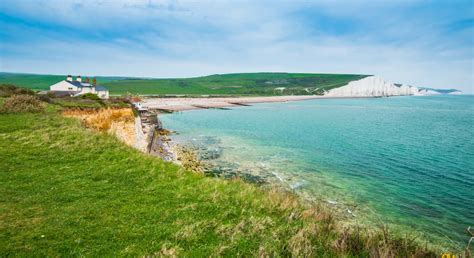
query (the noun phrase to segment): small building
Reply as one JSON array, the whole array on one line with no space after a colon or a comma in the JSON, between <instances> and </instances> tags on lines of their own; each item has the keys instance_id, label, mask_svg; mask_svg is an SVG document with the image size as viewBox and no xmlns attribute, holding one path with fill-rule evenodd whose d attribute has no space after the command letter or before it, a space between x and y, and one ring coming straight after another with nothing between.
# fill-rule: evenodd
<instances>
[{"instance_id":1,"label":"small building","mask_svg":"<svg viewBox=\"0 0 474 258\"><path fill-rule=\"evenodd\" d=\"M54 84L50 86L50 91L54 93L63 94L67 94L70 96L77 96L88 93L92 93L97 95L103 99L109 99L109 92L107 88L87 82L82 82L81 76L77 76L75 82L70 74L66 79Z\"/></svg>"},{"instance_id":2,"label":"small building","mask_svg":"<svg viewBox=\"0 0 474 258\"><path fill-rule=\"evenodd\" d=\"M140 112L144 112L148 111L148 108L144 106L142 106L141 102L132 102L133 107L138 111Z\"/></svg>"}]
</instances>

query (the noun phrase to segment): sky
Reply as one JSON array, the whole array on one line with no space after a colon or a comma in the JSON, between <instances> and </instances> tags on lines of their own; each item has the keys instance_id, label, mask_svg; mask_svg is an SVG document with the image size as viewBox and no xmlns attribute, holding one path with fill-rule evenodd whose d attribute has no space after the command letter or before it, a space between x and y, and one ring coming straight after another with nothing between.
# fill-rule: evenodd
<instances>
[{"instance_id":1,"label":"sky","mask_svg":"<svg viewBox=\"0 0 474 258\"><path fill-rule=\"evenodd\" d=\"M0 71L25 73L101 75L149 77L186 77L226 73L249 72L286 72L343 73L378 75L391 82L408 84L421 87L456 88L468 93L474 93L474 0L425 1L413 0L373 1L364 0L280 1L170 1L136 0L1 0L0 5Z\"/></svg>"}]
</instances>

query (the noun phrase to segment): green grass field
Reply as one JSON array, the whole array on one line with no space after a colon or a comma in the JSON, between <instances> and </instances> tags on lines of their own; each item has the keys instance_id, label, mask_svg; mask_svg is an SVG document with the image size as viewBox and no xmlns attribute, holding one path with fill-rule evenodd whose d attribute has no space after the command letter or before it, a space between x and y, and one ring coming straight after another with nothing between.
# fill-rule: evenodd
<instances>
[{"instance_id":1,"label":"green grass field","mask_svg":"<svg viewBox=\"0 0 474 258\"><path fill-rule=\"evenodd\" d=\"M146 155L121 143L113 136L85 129L78 120L63 117L56 113L58 107L49 105L46 112L40 113L0 114L0 256L117 256L174 255L190 257L212 256L297 256L301 257L391 255L403 257L413 254L430 255L410 241L403 239L393 239L385 234L367 234L357 230L347 231L337 230L336 222L331 215L322 209L303 203L293 195L264 190L240 181L228 181L210 178L188 172L177 166Z\"/></svg>"},{"instance_id":2,"label":"green grass field","mask_svg":"<svg viewBox=\"0 0 474 258\"><path fill-rule=\"evenodd\" d=\"M235 95L260 96L283 95L298 95L321 94L326 90L345 85L351 81L361 79L367 75L334 74L282 73L243 73L241 74L233 74L213 75L201 77L180 79L147 79L112 77L98 77L98 83L108 88L113 95L119 95L129 93L147 95ZM66 76L50 75L32 75L0 73L0 84L5 83L16 84L14 85L35 89L48 89L49 85L64 79Z\"/></svg>"}]
</instances>

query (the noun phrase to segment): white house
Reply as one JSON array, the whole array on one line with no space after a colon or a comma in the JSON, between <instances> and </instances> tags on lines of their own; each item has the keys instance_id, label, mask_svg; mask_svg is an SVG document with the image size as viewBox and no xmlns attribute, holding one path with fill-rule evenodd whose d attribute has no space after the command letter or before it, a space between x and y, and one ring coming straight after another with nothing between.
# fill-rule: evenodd
<instances>
[{"instance_id":1,"label":"white house","mask_svg":"<svg viewBox=\"0 0 474 258\"><path fill-rule=\"evenodd\" d=\"M88 93L92 93L97 95L103 99L109 99L109 92L107 88L97 85L92 84L87 82L82 82L81 76L77 76L75 82L70 74L66 79L54 84L50 86L50 91L55 92L66 93L72 96L76 96Z\"/></svg>"}]
</instances>

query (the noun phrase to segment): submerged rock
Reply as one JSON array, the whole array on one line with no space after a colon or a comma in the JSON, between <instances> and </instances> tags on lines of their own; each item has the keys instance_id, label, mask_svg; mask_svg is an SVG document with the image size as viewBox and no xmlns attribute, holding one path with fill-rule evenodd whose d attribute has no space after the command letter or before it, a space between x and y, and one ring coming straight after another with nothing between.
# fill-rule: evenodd
<instances>
[{"instance_id":1,"label":"submerged rock","mask_svg":"<svg viewBox=\"0 0 474 258\"><path fill-rule=\"evenodd\" d=\"M209 148L204 150L200 150L199 153L199 158L204 160L208 160L217 159L222 156L222 149L221 149L217 147L215 148Z\"/></svg>"},{"instance_id":2,"label":"submerged rock","mask_svg":"<svg viewBox=\"0 0 474 258\"><path fill-rule=\"evenodd\" d=\"M292 191L293 190L297 190L304 186L305 184L305 182L303 182L299 181L289 185Z\"/></svg>"},{"instance_id":3,"label":"submerged rock","mask_svg":"<svg viewBox=\"0 0 474 258\"><path fill-rule=\"evenodd\" d=\"M267 183L267 180L263 177L259 175L255 175L250 173L246 171L241 170L238 164L234 163L227 162L223 162L218 164L216 163L206 163L204 173L209 176L222 178L227 179L241 178L243 180L247 182L257 184L259 185Z\"/></svg>"},{"instance_id":4,"label":"submerged rock","mask_svg":"<svg viewBox=\"0 0 474 258\"><path fill-rule=\"evenodd\" d=\"M261 185L267 183L265 179L263 177L255 175L247 174L246 175L245 173L241 175L241 177L244 181L259 185Z\"/></svg>"}]
</instances>

